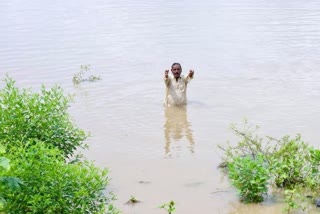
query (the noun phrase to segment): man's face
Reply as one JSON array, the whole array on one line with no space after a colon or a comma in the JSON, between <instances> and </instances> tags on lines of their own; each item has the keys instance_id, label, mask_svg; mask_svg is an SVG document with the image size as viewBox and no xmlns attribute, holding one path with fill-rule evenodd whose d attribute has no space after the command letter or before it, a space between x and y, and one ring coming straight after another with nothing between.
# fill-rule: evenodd
<instances>
[{"instance_id":1,"label":"man's face","mask_svg":"<svg viewBox=\"0 0 320 214\"><path fill-rule=\"evenodd\" d=\"M181 65L174 65L171 70L172 73L175 78L179 78L181 74L182 70L180 66Z\"/></svg>"}]
</instances>

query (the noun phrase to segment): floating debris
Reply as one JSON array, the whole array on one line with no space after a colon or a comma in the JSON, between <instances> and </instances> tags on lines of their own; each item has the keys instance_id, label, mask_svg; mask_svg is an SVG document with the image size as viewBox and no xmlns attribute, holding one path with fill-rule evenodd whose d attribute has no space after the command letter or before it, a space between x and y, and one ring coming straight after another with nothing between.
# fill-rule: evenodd
<instances>
[{"instance_id":1,"label":"floating debris","mask_svg":"<svg viewBox=\"0 0 320 214\"><path fill-rule=\"evenodd\" d=\"M136 196L131 196L131 197L125 204L129 205L133 205L132 206L136 204L142 202L135 197Z\"/></svg>"},{"instance_id":2,"label":"floating debris","mask_svg":"<svg viewBox=\"0 0 320 214\"><path fill-rule=\"evenodd\" d=\"M84 77L86 71L87 72L91 70L90 65L81 65L80 67L81 71L75 74L74 73L73 80L72 78L74 84L77 85L81 83L82 82L92 82L96 81L101 80L101 77L99 76L90 75L89 77Z\"/></svg>"}]
</instances>

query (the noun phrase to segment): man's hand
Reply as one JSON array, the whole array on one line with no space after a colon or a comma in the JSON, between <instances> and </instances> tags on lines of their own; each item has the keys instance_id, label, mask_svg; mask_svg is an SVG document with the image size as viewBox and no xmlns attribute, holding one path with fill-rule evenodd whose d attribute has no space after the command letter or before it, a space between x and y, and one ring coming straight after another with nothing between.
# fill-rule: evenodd
<instances>
[{"instance_id":1,"label":"man's hand","mask_svg":"<svg viewBox=\"0 0 320 214\"><path fill-rule=\"evenodd\" d=\"M189 73L189 77L192 78L194 74L194 70L190 70Z\"/></svg>"},{"instance_id":2,"label":"man's hand","mask_svg":"<svg viewBox=\"0 0 320 214\"><path fill-rule=\"evenodd\" d=\"M169 70L165 70L165 78L169 78L168 77Z\"/></svg>"}]
</instances>

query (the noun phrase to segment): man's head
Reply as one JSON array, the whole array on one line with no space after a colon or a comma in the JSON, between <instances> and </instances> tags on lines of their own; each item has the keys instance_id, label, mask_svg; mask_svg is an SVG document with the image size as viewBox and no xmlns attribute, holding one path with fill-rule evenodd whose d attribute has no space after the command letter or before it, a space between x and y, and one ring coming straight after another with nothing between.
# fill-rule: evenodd
<instances>
[{"instance_id":1,"label":"man's head","mask_svg":"<svg viewBox=\"0 0 320 214\"><path fill-rule=\"evenodd\" d=\"M173 75L175 78L179 78L181 74L182 70L182 68L180 64L181 63L175 63L177 62L173 63L171 67L171 71Z\"/></svg>"}]
</instances>

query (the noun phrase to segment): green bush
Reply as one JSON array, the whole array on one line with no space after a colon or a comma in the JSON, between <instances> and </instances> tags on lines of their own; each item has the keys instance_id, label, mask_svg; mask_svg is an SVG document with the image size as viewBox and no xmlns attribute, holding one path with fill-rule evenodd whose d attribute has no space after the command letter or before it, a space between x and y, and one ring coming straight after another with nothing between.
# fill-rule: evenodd
<instances>
[{"instance_id":1,"label":"green bush","mask_svg":"<svg viewBox=\"0 0 320 214\"><path fill-rule=\"evenodd\" d=\"M2 190L7 189L8 189L11 191L15 191L19 189L22 182L20 179L14 177L8 176L1 176L1 175L10 170L10 160L4 156L0 156L0 211L5 206L6 202L4 195ZM0 154L2 155L5 153L5 149L0 143Z\"/></svg>"},{"instance_id":2,"label":"green bush","mask_svg":"<svg viewBox=\"0 0 320 214\"><path fill-rule=\"evenodd\" d=\"M269 174L268 173L267 167L262 156L258 155L256 160L249 156L241 157L236 157L233 161L228 164L228 168L229 172L228 176L231 181L232 185L236 187L240 193L242 201L247 203L254 202L259 202L263 201L263 195L267 195L266 194L268 190L267 184L268 185Z\"/></svg>"},{"instance_id":3,"label":"green bush","mask_svg":"<svg viewBox=\"0 0 320 214\"><path fill-rule=\"evenodd\" d=\"M115 214L120 212L110 203L114 200L113 195L107 196L105 190L108 183L108 173L106 169L101 170L88 161L82 161L77 155L73 161L67 158L74 157L74 152L80 147L87 147L83 142L87 137L85 132L75 126L72 122L67 111L70 98L64 95L60 86L47 90L43 85L38 93L34 93L29 89L20 89L15 86L15 81L6 76L4 87L0 89L0 145L4 145L8 151L4 157L0 157L0 213L70 213L80 214L85 213L102 213ZM9 171L8 166L11 159Z\"/></svg>"},{"instance_id":4,"label":"green bush","mask_svg":"<svg viewBox=\"0 0 320 214\"><path fill-rule=\"evenodd\" d=\"M278 187L283 187L290 188L297 184L301 184L305 182L305 178L310 172L312 165L310 161L311 159L310 147L306 143L302 141L299 134L296 138L292 139L286 136L280 141L279 146L280 148L273 153L270 157L270 161L272 169L271 173L272 173L274 177L275 183Z\"/></svg>"},{"instance_id":5,"label":"green bush","mask_svg":"<svg viewBox=\"0 0 320 214\"><path fill-rule=\"evenodd\" d=\"M264 177L264 173L268 172L268 182L271 187L283 189L285 199L287 206L284 210L289 212L293 209L306 209L305 202L309 199L314 199L320 195L320 150L312 147L303 141L299 134L294 138L286 136L280 139L269 137L262 138L255 134L257 127L251 128L246 121L244 127L240 129L233 125L232 129L236 135L240 137L239 142L234 146L228 145L223 147L219 146L225 153L224 162L221 166L229 166L227 172L232 183L242 193L255 196L258 191L256 187L249 186L252 183L257 183L256 178ZM264 185L259 184L261 190L265 190ZM254 200L244 200L247 202L254 202ZM256 170L263 175L258 176Z\"/></svg>"},{"instance_id":6,"label":"green bush","mask_svg":"<svg viewBox=\"0 0 320 214\"><path fill-rule=\"evenodd\" d=\"M59 87L54 87L48 91L43 85L38 93L34 93L29 89L25 89L21 90L15 86L15 81L8 77L5 80L5 85L0 91L0 140L9 149L13 146L15 146L15 142L25 142L31 139L37 139L48 144L51 144L61 150L65 157L70 157L78 147L83 147L87 146L83 142L86 138L85 132L76 127L72 122L67 111L68 105L70 98L63 94L63 90Z\"/></svg>"},{"instance_id":7,"label":"green bush","mask_svg":"<svg viewBox=\"0 0 320 214\"><path fill-rule=\"evenodd\" d=\"M19 191L13 191L7 188L0 189L6 200L6 203L2 212L15 214L32 213L66 213L70 214L101 213L105 213L107 209L107 205L111 201L104 193L108 181L108 171L96 168L93 164L88 162L66 163L60 152L57 148L51 148L45 143L35 140L28 140L21 146L12 148L8 156L11 160L11 171L1 173L5 176L13 176L18 177L24 181L24 183Z\"/></svg>"}]
</instances>

